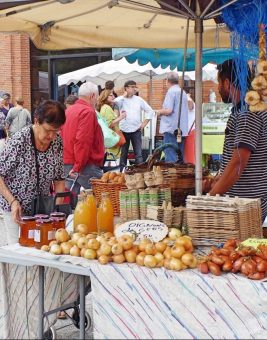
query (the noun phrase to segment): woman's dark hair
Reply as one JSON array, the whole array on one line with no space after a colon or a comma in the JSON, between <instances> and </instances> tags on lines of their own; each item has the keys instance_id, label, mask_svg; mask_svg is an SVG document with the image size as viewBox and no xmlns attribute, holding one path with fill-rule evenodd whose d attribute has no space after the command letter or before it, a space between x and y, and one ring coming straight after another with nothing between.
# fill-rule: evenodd
<instances>
[{"instance_id":1,"label":"woman's dark hair","mask_svg":"<svg viewBox=\"0 0 267 340\"><path fill-rule=\"evenodd\" d=\"M105 85L105 89L109 90L113 90L115 86L114 81L110 80L109 80L107 81L106 81Z\"/></svg>"},{"instance_id":2,"label":"woman's dark hair","mask_svg":"<svg viewBox=\"0 0 267 340\"><path fill-rule=\"evenodd\" d=\"M64 106L59 102L57 101L51 100L47 100L43 102L36 108L34 116L40 124L46 123L51 125L56 128L58 128L64 124L66 119Z\"/></svg>"}]
</instances>

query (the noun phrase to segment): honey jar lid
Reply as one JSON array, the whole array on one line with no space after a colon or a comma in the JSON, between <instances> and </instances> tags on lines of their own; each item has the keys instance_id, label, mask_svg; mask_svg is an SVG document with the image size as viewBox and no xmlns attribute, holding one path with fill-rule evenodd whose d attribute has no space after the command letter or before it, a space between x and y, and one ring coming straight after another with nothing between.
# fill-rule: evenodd
<instances>
[{"instance_id":1,"label":"honey jar lid","mask_svg":"<svg viewBox=\"0 0 267 340\"><path fill-rule=\"evenodd\" d=\"M66 214L62 212L52 212L51 214L50 212L50 217L65 218L66 218Z\"/></svg>"},{"instance_id":2,"label":"honey jar lid","mask_svg":"<svg viewBox=\"0 0 267 340\"><path fill-rule=\"evenodd\" d=\"M54 222L65 222L66 218L65 220L65 217L53 217L55 216L51 217L51 220Z\"/></svg>"},{"instance_id":3,"label":"honey jar lid","mask_svg":"<svg viewBox=\"0 0 267 340\"><path fill-rule=\"evenodd\" d=\"M36 217L34 216L22 216L21 220L22 218L22 221L26 222L29 221L35 221L36 219Z\"/></svg>"},{"instance_id":4,"label":"honey jar lid","mask_svg":"<svg viewBox=\"0 0 267 340\"><path fill-rule=\"evenodd\" d=\"M34 217L37 219L49 219L49 215L43 214L36 214Z\"/></svg>"},{"instance_id":5,"label":"honey jar lid","mask_svg":"<svg viewBox=\"0 0 267 340\"><path fill-rule=\"evenodd\" d=\"M36 220L36 224L47 224L52 223L52 220L49 218L45 219L38 219Z\"/></svg>"}]
</instances>

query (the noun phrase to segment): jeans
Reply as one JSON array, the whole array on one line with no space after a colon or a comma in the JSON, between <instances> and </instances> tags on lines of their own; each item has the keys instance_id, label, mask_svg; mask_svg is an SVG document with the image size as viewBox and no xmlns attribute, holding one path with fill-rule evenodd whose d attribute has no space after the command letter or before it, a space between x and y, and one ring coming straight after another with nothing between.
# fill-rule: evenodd
<instances>
[{"instance_id":1,"label":"jeans","mask_svg":"<svg viewBox=\"0 0 267 340\"><path fill-rule=\"evenodd\" d=\"M177 139L175 135L171 133L165 131L163 140L164 144L167 143L171 143L177 146L181 152L182 156L182 159L184 159L184 151L185 137L182 137L182 141L181 143L177 143ZM176 163L178 160L178 155L174 148L169 147L164 150L165 156L165 162L171 162Z\"/></svg>"},{"instance_id":2,"label":"jeans","mask_svg":"<svg viewBox=\"0 0 267 340\"><path fill-rule=\"evenodd\" d=\"M141 129L138 129L137 131L129 133L123 132L126 142L122 147L121 151L120 164L120 171L122 171L127 164L128 153L129 149L130 141L132 144L135 157L135 164L139 164L143 162L142 153L142 138Z\"/></svg>"},{"instance_id":3,"label":"jeans","mask_svg":"<svg viewBox=\"0 0 267 340\"><path fill-rule=\"evenodd\" d=\"M97 166L93 165L86 165L80 173L72 189L72 193L73 193L77 195L81 192L80 191L81 186L85 188L86 189L90 189L91 187L90 179L94 177L96 178L100 178L102 176L103 172L101 168ZM65 176L67 177L69 173L72 169L74 165L65 164L64 167ZM66 189L70 189L73 184L73 182L71 179L67 179L66 182Z\"/></svg>"}]
</instances>

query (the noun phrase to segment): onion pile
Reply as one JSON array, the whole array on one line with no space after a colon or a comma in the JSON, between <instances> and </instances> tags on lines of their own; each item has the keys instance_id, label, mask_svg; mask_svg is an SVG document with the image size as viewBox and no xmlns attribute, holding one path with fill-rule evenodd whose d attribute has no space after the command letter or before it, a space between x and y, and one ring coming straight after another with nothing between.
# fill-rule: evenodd
<instances>
[{"instance_id":1,"label":"onion pile","mask_svg":"<svg viewBox=\"0 0 267 340\"><path fill-rule=\"evenodd\" d=\"M204 274L211 273L218 276L225 272L239 273L239 272L250 279L257 280L264 279L267 275L267 245L259 245L257 249L252 247L242 246L242 244L236 240L232 239L227 241L222 248L212 247L211 252L198 264L198 268L200 272Z\"/></svg>"},{"instance_id":2,"label":"onion pile","mask_svg":"<svg viewBox=\"0 0 267 340\"><path fill-rule=\"evenodd\" d=\"M97 259L102 264L106 264L109 262L122 263L126 262L133 263L150 268L155 268L164 267L167 269L179 271L188 268L195 268L197 265L197 259L193 254L194 248L192 243L192 239L188 236L182 236L181 231L175 228L170 228L168 235L164 240L154 243L148 239L142 239L138 245L134 245L134 239L130 234L125 234L117 238L113 234L108 232L100 235L94 234L89 234L85 235L78 232L74 233L70 236L65 229L59 229L55 236L55 240L50 242L49 246L43 246L40 250L49 251L53 254L59 255L61 254L84 257L89 260Z\"/></svg>"}]
</instances>

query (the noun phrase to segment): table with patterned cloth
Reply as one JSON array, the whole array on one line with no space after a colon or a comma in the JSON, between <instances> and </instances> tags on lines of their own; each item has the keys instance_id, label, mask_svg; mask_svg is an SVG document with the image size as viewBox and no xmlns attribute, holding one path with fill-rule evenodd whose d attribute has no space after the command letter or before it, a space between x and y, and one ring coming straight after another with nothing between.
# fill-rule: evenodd
<instances>
[{"instance_id":1,"label":"table with patterned cloth","mask_svg":"<svg viewBox=\"0 0 267 340\"><path fill-rule=\"evenodd\" d=\"M23 265L24 261L24 250L29 252L33 248L26 248L18 245L1 246L0 249L7 249L7 254L14 254L18 259L18 265L13 262L9 263L2 263L0 254L0 339L31 339L38 338L38 325L39 289L38 285L39 281L39 275L38 266L31 266ZM77 275L47 266L45 269L45 280L44 291L45 311L49 311L77 300L79 291L79 287ZM57 318L57 314L53 314L44 319L45 330L56 322ZM34 248L33 251L38 252ZM18 252L23 249L23 252Z\"/></svg>"},{"instance_id":2,"label":"table with patterned cloth","mask_svg":"<svg viewBox=\"0 0 267 340\"><path fill-rule=\"evenodd\" d=\"M252 281L240 275L228 274L218 276L200 274L197 270L186 270L179 272L170 271L162 268L152 270L135 264L114 264L102 265L97 262L70 256L53 256L61 267L68 263L74 264L79 267L79 273L90 276L92 289L94 330L94 339L253 339L267 339L267 282L261 281ZM27 323L37 324L37 317L34 313L38 293L33 282L37 279L33 271L30 278L24 266L13 266L8 270L9 265L1 264L0 305L6 304L0 314L0 338L8 338L7 334L2 331L3 321L11 327L13 337L33 338L32 334L28 333ZM61 274L54 270L54 276L46 276L47 287L45 291L50 293L49 301L52 306L62 303L56 287L62 284ZM63 297L69 298L68 293L72 293L73 278L69 277L68 288ZM23 247L18 247L12 250L9 246L3 248L13 254L17 254ZM35 256L46 257L51 255L35 250L26 250L33 252ZM29 298L25 307L26 293ZM26 286L18 283L28 281ZM3 300L5 293L7 297Z\"/></svg>"},{"instance_id":3,"label":"table with patterned cloth","mask_svg":"<svg viewBox=\"0 0 267 340\"><path fill-rule=\"evenodd\" d=\"M227 274L218 277L210 274L203 275L196 270L187 270L176 272L163 269L152 270L134 265L123 264L123 265L112 264L104 266L99 264L93 264L91 268L91 278L93 298L94 337L98 339L194 339L267 339L267 283L252 281L239 275Z\"/></svg>"}]
</instances>

